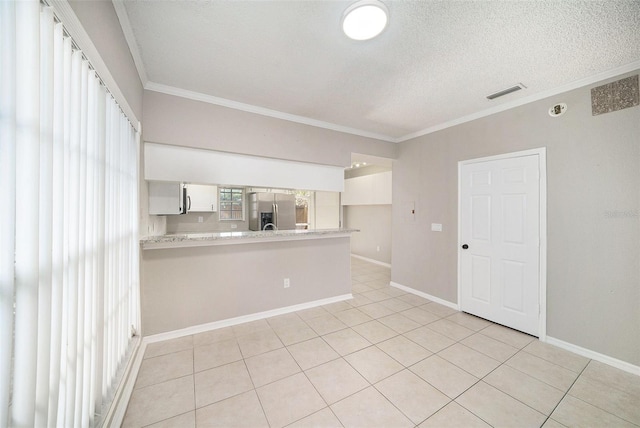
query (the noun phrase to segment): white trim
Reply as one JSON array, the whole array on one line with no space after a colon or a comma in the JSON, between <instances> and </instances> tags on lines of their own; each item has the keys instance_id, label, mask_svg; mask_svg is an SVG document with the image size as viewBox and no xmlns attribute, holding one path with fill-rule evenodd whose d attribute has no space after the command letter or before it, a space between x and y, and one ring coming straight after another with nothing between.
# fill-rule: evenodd
<instances>
[{"instance_id":1,"label":"white trim","mask_svg":"<svg viewBox=\"0 0 640 428\"><path fill-rule=\"evenodd\" d=\"M540 340L545 341L547 337L547 241L547 174L546 147L541 147L538 154L539 158L538 162L539 168L539 189L540 193L539 208L539 298L539 327L538 336Z\"/></svg>"},{"instance_id":2,"label":"white trim","mask_svg":"<svg viewBox=\"0 0 640 428\"><path fill-rule=\"evenodd\" d=\"M640 367L624 361L599 353L595 351L572 344L550 336L547 336L543 342L550 344L574 353L600 362L611 366L635 375L640 376Z\"/></svg>"},{"instance_id":3,"label":"white trim","mask_svg":"<svg viewBox=\"0 0 640 428\"><path fill-rule=\"evenodd\" d=\"M544 152L546 157L546 147L540 147L542 148L529 149L516 152L505 153L496 155L459 161L458 164L470 164L479 163L498 160L510 159L520 157L524 157L534 155L540 155Z\"/></svg>"},{"instance_id":4,"label":"white trim","mask_svg":"<svg viewBox=\"0 0 640 428\"><path fill-rule=\"evenodd\" d=\"M149 81L144 86L145 90L157 92L211 104L260 115L316 127L359 136L388 142L397 143L398 140L389 136L349 127L335 124L306 117L243 103L227 99L157 83Z\"/></svg>"},{"instance_id":5,"label":"white trim","mask_svg":"<svg viewBox=\"0 0 640 428\"><path fill-rule=\"evenodd\" d=\"M141 81L144 89L217 105L289 121L364 137L371 138L393 143L399 143L501 112L599 82L640 68L640 60L553 88L483 110L439 124L399 137L395 137L339 125L332 123L247 104L149 81L135 38L127 13L122 0L112 0ZM52 0L56 1L67 1L65 0Z\"/></svg>"},{"instance_id":6,"label":"white trim","mask_svg":"<svg viewBox=\"0 0 640 428\"><path fill-rule=\"evenodd\" d=\"M365 261L371 263L379 265L386 267L391 268L391 264L372 259L351 253L351 257Z\"/></svg>"},{"instance_id":7,"label":"white trim","mask_svg":"<svg viewBox=\"0 0 640 428\"><path fill-rule=\"evenodd\" d=\"M146 348L146 344L138 337L136 336L133 351L128 361L120 382L115 391L113 399L105 416L102 421L101 425L105 427L118 427L122 426L127 407L130 400Z\"/></svg>"},{"instance_id":8,"label":"white trim","mask_svg":"<svg viewBox=\"0 0 640 428\"><path fill-rule=\"evenodd\" d=\"M397 288L404 291L432 301L456 310L460 310L459 306L456 304L442 299L423 292L391 281L390 286Z\"/></svg>"},{"instance_id":9,"label":"white trim","mask_svg":"<svg viewBox=\"0 0 640 428\"><path fill-rule=\"evenodd\" d=\"M458 161L458 252L457 271L458 305L461 301L461 252L460 248L461 242L461 166L466 165L490 161L509 159L534 155L538 157L539 187L539 303L539 313L538 336L541 341L545 341L546 337L546 319L547 315L546 311L547 291L547 192L546 147L502 154L480 158Z\"/></svg>"},{"instance_id":10,"label":"white trim","mask_svg":"<svg viewBox=\"0 0 640 428\"><path fill-rule=\"evenodd\" d=\"M147 84L148 79L142 58L138 48L131 24L128 18L128 14L124 5L124 0L112 0L113 5L118 18L127 43L143 87Z\"/></svg>"},{"instance_id":11,"label":"white trim","mask_svg":"<svg viewBox=\"0 0 640 428\"><path fill-rule=\"evenodd\" d=\"M113 77L103 59L71 7L67 0L49 0L50 5L53 9L55 14L62 22L64 27L87 58L114 98L117 103L125 114L136 131L139 131L139 121L121 90L114 77Z\"/></svg>"},{"instance_id":12,"label":"white trim","mask_svg":"<svg viewBox=\"0 0 640 428\"><path fill-rule=\"evenodd\" d=\"M189 327L164 333L147 336L143 338L143 343L151 343L178 338L185 336L209 331L276 316L324 305L351 299L353 298L351 293L337 296L271 310L208 323Z\"/></svg>"},{"instance_id":13,"label":"white trim","mask_svg":"<svg viewBox=\"0 0 640 428\"><path fill-rule=\"evenodd\" d=\"M409 140L429 134L501 112L563 93L586 86L611 78L640 69L640 60L628 64L612 69L550 89L537 93L493 107L436 125L424 129L395 139L395 142L401 143Z\"/></svg>"},{"instance_id":14,"label":"white trim","mask_svg":"<svg viewBox=\"0 0 640 428\"><path fill-rule=\"evenodd\" d=\"M300 116L230 100L149 81L144 84L144 89L176 96L266 116L359 136L376 139L393 143L400 143L468 122L557 95L640 69L640 60L628 64L612 69L550 89L540 92L445 122L399 137L393 137L383 134L375 133Z\"/></svg>"}]
</instances>

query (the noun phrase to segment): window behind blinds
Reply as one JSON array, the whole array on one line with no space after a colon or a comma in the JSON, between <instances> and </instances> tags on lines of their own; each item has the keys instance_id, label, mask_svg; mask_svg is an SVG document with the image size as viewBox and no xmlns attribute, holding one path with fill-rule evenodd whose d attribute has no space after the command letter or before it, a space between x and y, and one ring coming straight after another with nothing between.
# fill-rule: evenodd
<instances>
[{"instance_id":1,"label":"window behind blinds","mask_svg":"<svg viewBox=\"0 0 640 428\"><path fill-rule=\"evenodd\" d=\"M139 324L137 204L137 157L139 137L81 51L77 49L49 8L33 0L0 2L0 199L4 203L0 213L0 426L93 426L105 398L111 393L118 368L123 362Z\"/></svg>"}]
</instances>

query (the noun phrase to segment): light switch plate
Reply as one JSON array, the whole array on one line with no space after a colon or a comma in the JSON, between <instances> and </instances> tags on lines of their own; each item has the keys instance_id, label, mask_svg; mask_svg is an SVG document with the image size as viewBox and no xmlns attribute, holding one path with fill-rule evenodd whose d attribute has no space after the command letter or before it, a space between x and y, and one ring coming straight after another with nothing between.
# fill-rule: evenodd
<instances>
[{"instance_id":1,"label":"light switch plate","mask_svg":"<svg viewBox=\"0 0 640 428\"><path fill-rule=\"evenodd\" d=\"M432 223L431 226L431 230L434 231L440 232L444 229L442 229L442 224L434 223Z\"/></svg>"}]
</instances>

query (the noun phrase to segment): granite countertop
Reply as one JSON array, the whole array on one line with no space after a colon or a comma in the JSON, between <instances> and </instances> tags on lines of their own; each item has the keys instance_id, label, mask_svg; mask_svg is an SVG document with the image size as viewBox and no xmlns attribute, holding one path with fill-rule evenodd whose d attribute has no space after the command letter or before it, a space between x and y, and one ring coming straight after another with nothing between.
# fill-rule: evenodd
<instances>
[{"instance_id":1,"label":"granite countertop","mask_svg":"<svg viewBox=\"0 0 640 428\"><path fill-rule=\"evenodd\" d=\"M273 231L247 231L225 232L197 233L182 233L143 237L139 240L143 249L154 249L217 245L270 242L306 239L317 239L348 236L350 233L359 231L356 229L347 229L342 228L338 229L283 230Z\"/></svg>"}]
</instances>

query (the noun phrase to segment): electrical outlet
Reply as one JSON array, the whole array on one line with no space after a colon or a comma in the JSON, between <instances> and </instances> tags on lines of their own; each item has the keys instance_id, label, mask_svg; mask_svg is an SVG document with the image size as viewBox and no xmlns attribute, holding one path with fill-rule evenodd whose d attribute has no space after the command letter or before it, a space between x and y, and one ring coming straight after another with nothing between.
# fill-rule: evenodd
<instances>
[{"instance_id":1,"label":"electrical outlet","mask_svg":"<svg viewBox=\"0 0 640 428\"><path fill-rule=\"evenodd\" d=\"M284 288L289 288L290 286L290 279L288 278L284 278Z\"/></svg>"},{"instance_id":2,"label":"electrical outlet","mask_svg":"<svg viewBox=\"0 0 640 428\"><path fill-rule=\"evenodd\" d=\"M203 216L198 216L198 223L203 223Z\"/></svg>"},{"instance_id":3,"label":"electrical outlet","mask_svg":"<svg viewBox=\"0 0 640 428\"><path fill-rule=\"evenodd\" d=\"M376 249L377 252L380 252L380 246L377 246Z\"/></svg>"},{"instance_id":4,"label":"electrical outlet","mask_svg":"<svg viewBox=\"0 0 640 428\"><path fill-rule=\"evenodd\" d=\"M231 229L237 229L237 224L231 224Z\"/></svg>"}]
</instances>

